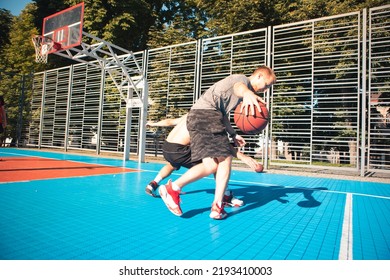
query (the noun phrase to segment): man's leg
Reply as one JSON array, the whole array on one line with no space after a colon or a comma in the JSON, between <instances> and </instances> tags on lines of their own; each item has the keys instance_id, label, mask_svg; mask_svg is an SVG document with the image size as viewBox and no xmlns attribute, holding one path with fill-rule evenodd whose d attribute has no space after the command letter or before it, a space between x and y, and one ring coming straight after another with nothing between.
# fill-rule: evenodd
<instances>
[{"instance_id":1,"label":"man's leg","mask_svg":"<svg viewBox=\"0 0 390 280\"><path fill-rule=\"evenodd\" d=\"M155 192L159 186L159 184L162 180L171 175L172 172L176 170L175 166L174 168L170 163L168 163L162 168L161 168L157 176L150 182L149 183L145 189L145 192L150 195L154 197L156 196Z\"/></svg>"},{"instance_id":2,"label":"man's leg","mask_svg":"<svg viewBox=\"0 0 390 280\"><path fill-rule=\"evenodd\" d=\"M214 199L211 210L210 217L214 219L224 219L227 215L224 210L224 206L223 199L228 182L230 178L232 158L231 156L224 158L217 158L218 163L218 167L216 173L216 186Z\"/></svg>"},{"instance_id":3,"label":"man's leg","mask_svg":"<svg viewBox=\"0 0 390 280\"><path fill-rule=\"evenodd\" d=\"M173 183L170 179L166 185L162 185L159 189L159 193L164 202L169 210L174 214L178 216L182 216L182 211L180 205L180 193L182 188L186 185L197 180L214 173L217 167L217 163L211 157L209 161L203 162L194 166L188 170L180 177Z\"/></svg>"},{"instance_id":4,"label":"man's leg","mask_svg":"<svg viewBox=\"0 0 390 280\"><path fill-rule=\"evenodd\" d=\"M222 202L224 194L230 178L231 169L232 157L225 157L227 158L218 159L219 162L216 174L216 184L215 197L214 202Z\"/></svg>"},{"instance_id":5,"label":"man's leg","mask_svg":"<svg viewBox=\"0 0 390 280\"><path fill-rule=\"evenodd\" d=\"M207 158L202 161L202 163L196 165L188 170L180 177L172 183L175 187L175 189L177 185L180 189L189 184L216 172L218 165L212 158Z\"/></svg>"}]
</instances>

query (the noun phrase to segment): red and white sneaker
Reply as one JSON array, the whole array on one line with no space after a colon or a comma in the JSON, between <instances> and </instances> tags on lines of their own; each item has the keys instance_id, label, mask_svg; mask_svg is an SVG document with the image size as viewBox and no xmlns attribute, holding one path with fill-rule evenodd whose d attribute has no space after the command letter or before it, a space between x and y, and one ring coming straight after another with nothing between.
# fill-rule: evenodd
<instances>
[{"instance_id":1,"label":"red and white sneaker","mask_svg":"<svg viewBox=\"0 0 390 280\"><path fill-rule=\"evenodd\" d=\"M175 215L177 216L181 216L182 215L182 211L180 207L180 192L178 191L174 191L172 188L172 183L170 179L166 185L161 185L159 188L159 193L164 202L169 210Z\"/></svg>"},{"instance_id":2,"label":"red and white sneaker","mask_svg":"<svg viewBox=\"0 0 390 280\"><path fill-rule=\"evenodd\" d=\"M235 197L234 196L232 191L228 191L231 193L228 195L225 194L223 198L223 202L226 206L231 207L240 207L245 204L244 203L243 200L241 200Z\"/></svg>"},{"instance_id":3,"label":"red and white sneaker","mask_svg":"<svg viewBox=\"0 0 390 280\"><path fill-rule=\"evenodd\" d=\"M213 203L212 206L210 214L210 218L217 220L219 220L223 219L227 217L227 214L224 209L224 206L223 202L221 207L219 207L217 203Z\"/></svg>"}]
</instances>

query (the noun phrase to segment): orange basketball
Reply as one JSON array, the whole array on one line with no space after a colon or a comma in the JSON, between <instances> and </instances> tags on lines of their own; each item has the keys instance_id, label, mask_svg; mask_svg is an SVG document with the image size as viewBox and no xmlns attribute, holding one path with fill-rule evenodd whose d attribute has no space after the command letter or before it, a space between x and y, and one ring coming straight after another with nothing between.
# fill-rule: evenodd
<instances>
[{"instance_id":1,"label":"orange basketball","mask_svg":"<svg viewBox=\"0 0 390 280\"><path fill-rule=\"evenodd\" d=\"M251 115L250 111L250 107L248 107L248 116L245 115L245 110L241 112L242 101L236 108L234 114L234 121L237 126L243 133L248 134L257 134L264 130L268 123L269 119L269 112L264 103L260 102L259 103L261 109L261 113L255 107L255 114Z\"/></svg>"}]
</instances>

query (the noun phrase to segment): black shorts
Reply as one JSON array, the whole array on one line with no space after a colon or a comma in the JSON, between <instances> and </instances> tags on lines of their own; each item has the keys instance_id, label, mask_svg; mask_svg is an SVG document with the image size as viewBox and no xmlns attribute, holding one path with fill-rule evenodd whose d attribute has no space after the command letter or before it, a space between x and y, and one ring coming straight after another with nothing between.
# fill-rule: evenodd
<instances>
[{"instance_id":1,"label":"black shorts","mask_svg":"<svg viewBox=\"0 0 390 280\"><path fill-rule=\"evenodd\" d=\"M4 132L4 129L2 123L0 123L0 134Z\"/></svg>"},{"instance_id":2,"label":"black shorts","mask_svg":"<svg viewBox=\"0 0 390 280\"><path fill-rule=\"evenodd\" d=\"M162 148L164 158L174 167L178 170L182 166L186 168L190 168L202 162L200 161L193 162L191 158L191 150L189 145L185 145L164 141Z\"/></svg>"},{"instance_id":3,"label":"black shorts","mask_svg":"<svg viewBox=\"0 0 390 280\"><path fill-rule=\"evenodd\" d=\"M212 110L192 109L189 113L187 119L187 127L190 135L191 143L192 161L197 161L209 157L213 158L233 156L233 154L227 133L223 121L223 116L220 111Z\"/></svg>"}]
</instances>

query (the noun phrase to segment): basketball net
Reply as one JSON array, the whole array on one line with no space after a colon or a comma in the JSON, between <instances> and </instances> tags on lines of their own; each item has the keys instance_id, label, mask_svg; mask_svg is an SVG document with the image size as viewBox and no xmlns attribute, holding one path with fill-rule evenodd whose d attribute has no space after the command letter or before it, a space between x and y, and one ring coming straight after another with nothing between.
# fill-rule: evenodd
<instances>
[{"instance_id":1,"label":"basketball net","mask_svg":"<svg viewBox=\"0 0 390 280\"><path fill-rule=\"evenodd\" d=\"M36 59L35 59L37 63L47 63L48 55L55 45L56 45L54 41L49 38L45 37L41 35L33 35L32 40L33 43L35 48Z\"/></svg>"}]
</instances>

